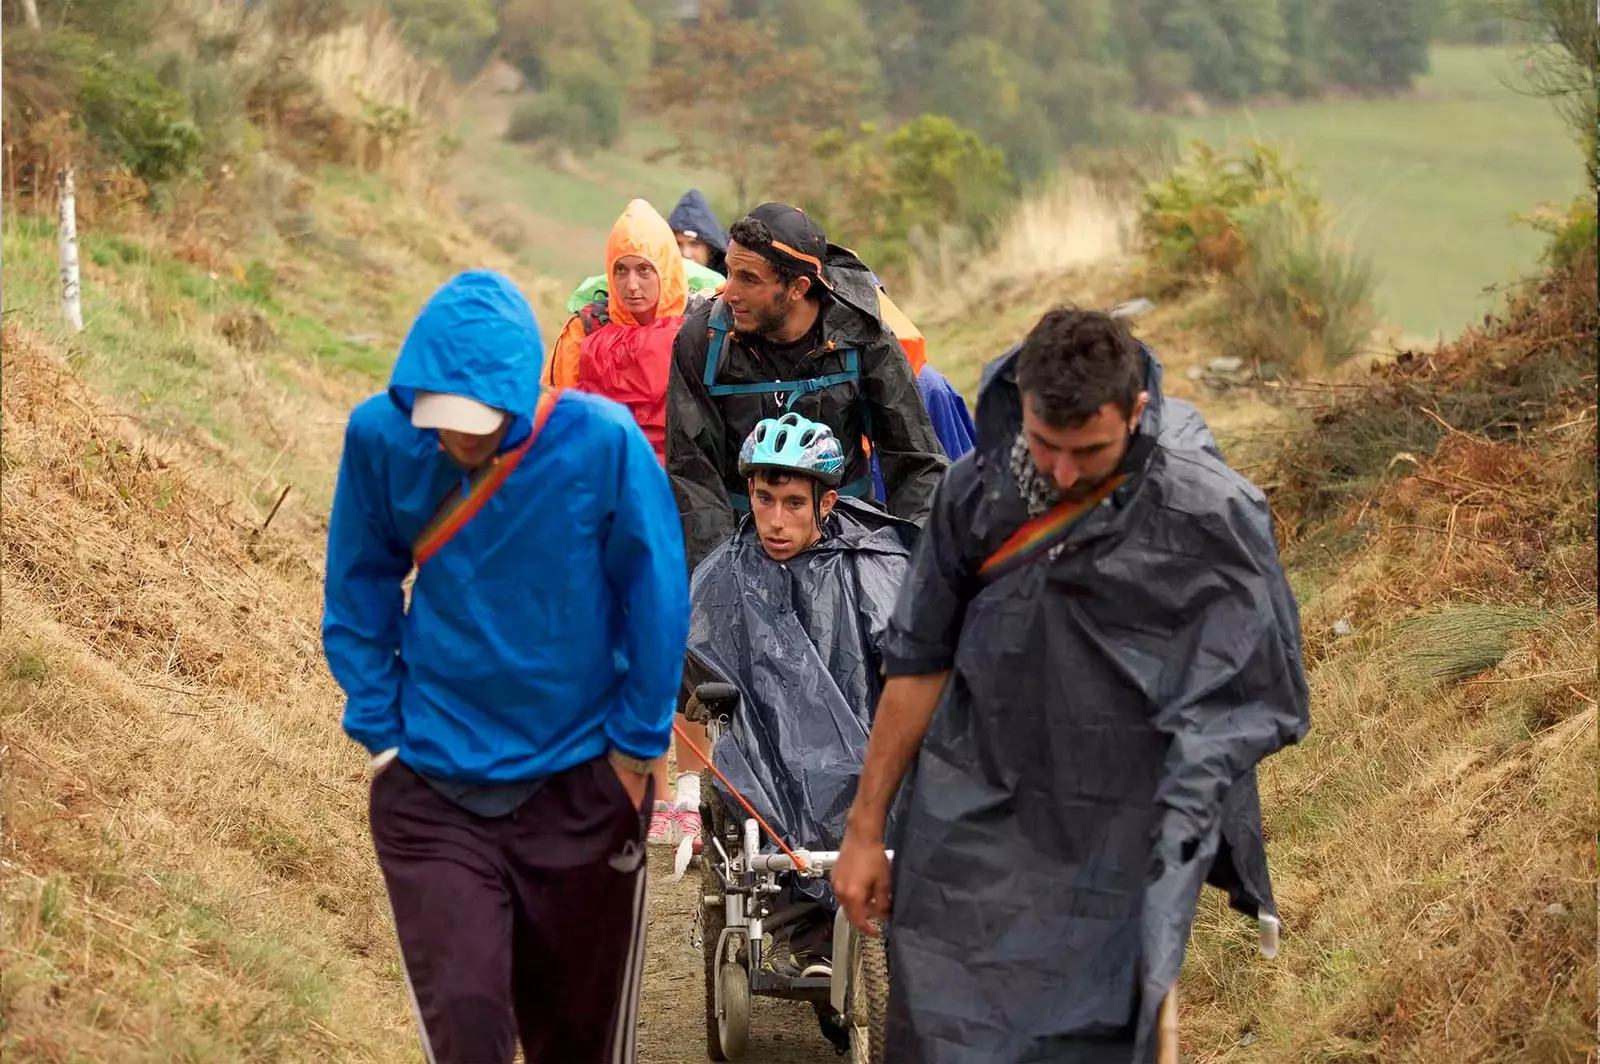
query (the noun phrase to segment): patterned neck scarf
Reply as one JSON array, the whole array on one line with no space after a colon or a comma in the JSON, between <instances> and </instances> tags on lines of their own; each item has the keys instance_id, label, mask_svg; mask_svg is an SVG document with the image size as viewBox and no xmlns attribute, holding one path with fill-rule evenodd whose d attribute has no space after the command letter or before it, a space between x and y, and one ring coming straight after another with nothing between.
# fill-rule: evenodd
<instances>
[{"instance_id":1,"label":"patterned neck scarf","mask_svg":"<svg viewBox=\"0 0 1600 1064\"><path fill-rule=\"evenodd\" d=\"M1010 468L1018 490L1025 502L1030 518L1037 518L1061 501L1061 496L1052 479L1039 470L1028 449L1026 435L1019 431L1012 449L1010 459Z\"/></svg>"}]
</instances>

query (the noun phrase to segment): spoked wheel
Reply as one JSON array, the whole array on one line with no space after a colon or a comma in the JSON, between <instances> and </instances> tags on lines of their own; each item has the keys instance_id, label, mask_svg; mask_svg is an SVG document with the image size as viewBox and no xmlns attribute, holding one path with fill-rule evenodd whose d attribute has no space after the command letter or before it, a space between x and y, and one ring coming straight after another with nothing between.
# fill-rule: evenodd
<instances>
[{"instance_id":1,"label":"spoked wheel","mask_svg":"<svg viewBox=\"0 0 1600 1064\"><path fill-rule=\"evenodd\" d=\"M889 974L885 945L880 933L879 937L870 937L860 934L853 935L849 973L850 977L846 1004L852 1064L886 1064L885 1045L889 987Z\"/></svg>"}]
</instances>

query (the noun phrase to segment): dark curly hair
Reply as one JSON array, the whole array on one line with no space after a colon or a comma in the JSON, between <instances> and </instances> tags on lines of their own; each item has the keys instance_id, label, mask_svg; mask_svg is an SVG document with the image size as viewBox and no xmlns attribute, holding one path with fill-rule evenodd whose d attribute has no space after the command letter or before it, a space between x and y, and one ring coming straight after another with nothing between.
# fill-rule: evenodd
<instances>
[{"instance_id":1,"label":"dark curly hair","mask_svg":"<svg viewBox=\"0 0 1600 1064\"><path fill-rule=\"evenodd\" d=\"M763 256L774 271L782 285L787 288L794 281L805 274L766 258L765 253L772 243L773 237L767 225L760 220L747 217L735 223L730 229L728 235L730 241ZM807 294L807 298L818 299L820 286L813 283Z\"/></svg>"},{"instance_id":2,"label":"dark curly hair","mask_svg":"<svg viewBox=\"0 0 1600 1064\"><path fill-rule=\"evenodd\" d=\"M1019 351L1016 374L1019 391L1031 398L1034 412L1053 428L1074 428L1088 420L1106 404L1114 404L1125 417L1131 416L1146 382L1142 351L1124 324L1102 312L1061 306L1048 312L1028 334Z\"/></svg>"}]
</instances>

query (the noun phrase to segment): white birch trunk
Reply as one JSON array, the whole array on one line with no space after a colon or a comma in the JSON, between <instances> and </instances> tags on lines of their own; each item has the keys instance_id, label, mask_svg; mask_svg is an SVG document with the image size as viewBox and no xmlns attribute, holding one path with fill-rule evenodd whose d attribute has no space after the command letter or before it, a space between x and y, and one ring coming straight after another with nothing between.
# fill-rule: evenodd
<instances>
[{"instance_id":1,"label":"white birch trunk","mask_svg":"<svg viewBox=\"0 0 1600 1064\"><path fill-rule=\"evenodd\" d=\"M76 230L74 169L69 166L59 175L59 223L63 318L74 333L83 331L79 261Z\"/></svg>"},{"instance_id":2,"label":"white birch trunk","mask_svg":"<svg viewBox=\"0 0 1600 1064\"><path fill-rule=\"evenodd\" d=\"M21 0L25 21L28 27L33 30L39 30L41 26L40 18L36 0Z\"/></svg>"}]
</instances>

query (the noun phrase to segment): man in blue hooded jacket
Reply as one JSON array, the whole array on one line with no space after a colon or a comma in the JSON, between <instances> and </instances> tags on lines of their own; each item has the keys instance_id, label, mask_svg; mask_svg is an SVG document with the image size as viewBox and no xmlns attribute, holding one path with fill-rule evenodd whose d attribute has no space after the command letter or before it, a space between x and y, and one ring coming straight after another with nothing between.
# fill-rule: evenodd
<instances>
[{"instance_id":1,"label":"man in blue hooded jacket","mask_svg":"<svg viewBox=\"0 0 1600 1064\"><path fill-rule=\"evenodd\" d=\"M330 525L323 638L331 670L348 695L343 728L374 756L369 817L428 1061L511 1064L519 1038L528 1060L631 1061L643 951L645 880L642 809L649 809L651 765L667 748L688 625L684 552L674 497L650 446L625 407L593 395L539 389L543 347L531 307L506 277L473 271L456 276L429 300L404 342L387 391L360 404L349 419ZM416 569L408 604L402 582Z\"/></svg>"}]
</instances>

